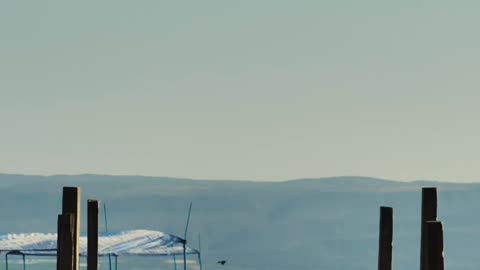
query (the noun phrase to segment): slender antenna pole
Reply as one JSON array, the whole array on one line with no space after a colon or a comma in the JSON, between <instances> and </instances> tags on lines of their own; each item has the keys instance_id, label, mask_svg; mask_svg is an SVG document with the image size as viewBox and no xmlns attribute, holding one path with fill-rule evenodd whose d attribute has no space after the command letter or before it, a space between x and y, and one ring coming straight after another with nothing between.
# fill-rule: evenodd
<instances>
[{"instance_id":1,"label":"slender antenna pole","mask_svg":"<svg viewBox=\"0 0 480 270\"><path fill-rule=\"evenodd\" d=\"M186 245L187 239L186 241L187 236L187 232L190 218L192 206L192 202L191 201L189 208L187 220L185 230L184 236L183 249L184 268L184 270L186 270Z\"/></svg>"},{"instance_id":2,"label":"slender antenna pole","mask_svg":"<svg viewBox=\"0 0 480 270\"><path fill-rule=\"evenodd\" d=\"M198 237L198 249L200 253L201 251L201 236L199 232Z\"/></svg>"},{"instance_id":3,"label":"slender antenna pole","mask_svg":"<svg viewBox=\"0 0 480 270\"><path fill-rule=\"evenodd\" d=\"M184 270L186 270L186 241L184 241L183 244L183 256Z\"/></svg>"},{"instance_id":4,"label":"slender antenna pole","mask_svg":"<svg viewBox=\"0 0 480 270\"><path fill-rule=\"evenodd\" d=\"M190 216L191 215L192 203L190 203L188 214L186 225L185 230L184 237L185 241L187 237L187 232L189 224Z\"/></svg>"},{"instance_id":5,"label":"slender antenna pole","mask_svg":"<svg viewBox=\"0 0 480 270\"><path fill-rule=\"evenodd\" d=\"M199 232L198 237L198 258L200 270L202 270L202 266L201 253L201 236Z\"/></svg>"},{"instance_id":6,"label":"slender antenna pole","mask_svg":"<svg viewBox=\"0 0 480 270\"><path fill-rule=\"evenodd\" d=\"M105 228L105 232L108 233L108 227L107 216L107 212L106 203L104 203L104 212ZM109 264L109 269L112 270L112 263L111 254L108 254Z\"/></svg>"},{"instance_id":7,"label":"slender antenna pole","mask_svg":"<svg viewBox=\"0 0 480 270\"><path fill-rule=\"evenodd\" d=\"M104 203L104 212L105 228L105 232L108 232L108 227L107 216L107 212L106 203Z\"/></svg>"}]
</instances>

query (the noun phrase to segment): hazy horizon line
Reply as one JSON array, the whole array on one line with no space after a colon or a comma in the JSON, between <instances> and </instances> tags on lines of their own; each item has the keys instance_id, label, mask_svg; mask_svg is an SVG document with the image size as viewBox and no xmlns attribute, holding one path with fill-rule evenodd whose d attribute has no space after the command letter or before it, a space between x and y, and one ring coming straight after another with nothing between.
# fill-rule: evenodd
<instances>
[{"instance_id":1,"label":"hazy horizon line","mask_svg":"<svg viewBox=\"0 0 480 270\"><path fill-rule=\"evenodd\" d=\"M244 182L262 182L266 183L289 182L307 180L322 180L340 178L353 178L377 180L392 182L406 183L423 182L454 183L452 184L474 184L479 182L467 181L461 181L422 179L405 180L403 179L393 179L382 177L354 175L338 175L330 176L308 177L300 177L284 179L249 179L227 178L200 178L176 176L149 175L137 174L120 174L98 173L87 172L85 173L59 173L51 174L29 173L20 173L0 172L0 175L24 176L37 177L59 177L64 176L68 177L83 176L97 176L120 177L131 177L154 178L163 178L181 180L204 181L221 181Z\"/></svg>"}]
</instances>

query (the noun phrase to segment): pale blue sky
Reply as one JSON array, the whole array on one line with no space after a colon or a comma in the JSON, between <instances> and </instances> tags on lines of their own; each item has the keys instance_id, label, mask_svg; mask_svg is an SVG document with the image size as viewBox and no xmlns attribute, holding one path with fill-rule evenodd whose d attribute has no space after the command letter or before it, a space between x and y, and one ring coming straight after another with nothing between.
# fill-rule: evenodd
<instances>
[{"instance_id":1,"label":"pale blue sky","mask_svg":"<svg viewBox=\"0 0 480 270\"><path fill-rule=\"evenodd\" d=\"M0 5L0 172L36 174L74 174L81 173L132 174L218 179L282 180L291 178L354 175L381 177L398 180L432 179L454 181L477 181L480 170L477 165L480 158L479 100L480 38L478 34L480 1L388 1L384 0L348 1L228 1L217 1L3 1Z\"/></svg>"}]
</instances>

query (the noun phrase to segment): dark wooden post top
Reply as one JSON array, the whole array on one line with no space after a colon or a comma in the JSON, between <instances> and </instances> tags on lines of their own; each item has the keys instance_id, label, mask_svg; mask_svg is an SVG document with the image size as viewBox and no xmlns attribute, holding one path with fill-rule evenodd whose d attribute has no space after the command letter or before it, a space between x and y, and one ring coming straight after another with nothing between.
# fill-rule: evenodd
<instances>
[{"instance_id":1,"label":"dark wooden post top","mask_svg":"<svg viewBox=\"0 0 480 270\"><path fill-rule=\"evenodd\" d=\"M382 206L380 209L379 235L379 243L378 266L378 270L392 270L392 261L393 239L393 208L389 207Z\"/></svg>"},{"instance_id":2,"label":"dark wooden post top","mask_svg":"<svg viewBox=\"0 0 480 270\"><path fill-rule=\"evenodd\" d=\"M422 198L421 221L421 232L420 255L420 270L426 270L425 266L428 254L426 243L427 232L426 221L437 221L437 189L434 187L423 187L422 190Z\"/></svg>"},{"instance_id":3,"label":"dark wooden post top","mask_svg":"<svg viewBox=\"0 0 480 270\"><path fill-rule=\"evenodd\" d=\"M97 270L98 268L98 220L99 209L97 200L87 200L88 207L87 208L88 213L87 244L87 270Z\"/></svg>"}]
</instances>

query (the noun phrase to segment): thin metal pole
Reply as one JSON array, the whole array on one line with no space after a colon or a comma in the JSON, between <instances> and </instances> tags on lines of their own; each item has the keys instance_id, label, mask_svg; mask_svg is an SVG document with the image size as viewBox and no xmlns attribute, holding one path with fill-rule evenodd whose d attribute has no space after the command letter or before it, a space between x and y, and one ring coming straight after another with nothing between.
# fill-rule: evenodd
<instances>
[{"instance_id":1,"label":"thin metal pole","mask_svg":"<svg viewBox=\"0 0 480 270\"><path fill-rule=\"evenodd\" d=\"M201 258L201 254L199 251L198 255L198 259L200 270L202 270L202 263Z\"/></svg>"},{"instance_id":2,"label":"thin metal pole","mask_svg":"<svg viewBox=\"0 0 480 270\"><path fill-rule=\"evenodd\" d=\"M8 270L8 254L7 252L5 256L6 266L6 270Z\"/></svg>"},{"instance_id":3,"label":"thin metal pole","mask_svg":"<svg viewBox=\"0 0 480 270\"><path fill-rule=\"evenodd\" d=\"M186 242L185 244L186 240L183 244L183 254L184 266L184 270L186 270Z\"/></svg>"},{"instance_id":4,"label":"thin metal pole","mask_svg":"<svg viewBox=\"0 0 480 270\"><path fill-rule=\"evenodd\" d=\"M108 254L109 264L109 269L112 270L112 265L111 254Z\"/></svg>"},{"instance_id":5,"label":"thin metal pole","mask_svg":"<svg viewBox=\"0 0 480 270\"><path fill-rule=\"evenodd\" d=\"M108 229L107 212L106 203L104 203L104 212L105 228L105 232L108 233ZM112 270L112 266L111 255L109 252L108 256L109 262L109 269Z\"/></svg>"},{"instance_id":6,"label":"thin metal pole","mask_svg":"<svg viewBox=\"0 0 480 270\"><path fill-rule=\"evenodd\" d=\"M199 232L198 237L198 248L199 246L198 253L198 259L200 270L202 270L201 252L201 236Z\"/></svg>"},{"instance_id":7,"label":"thin metal pole","mask_svg":"<svg viewBox=\"0 0 480 270\"><path fill-rule=\"evenodd\" d=\"M23 260L23 270L26 270L25 256L26 255L22 254Z\"/></svg>"},{"instance_id":8,"label":"thin metal pole","mask_svg":"<svg viewBox=\"0 0 480 270\"><path fill-rule=\"evenodd\" d=\"M105 231L108 232L108 225L107 216L107 212L106 203L104 203L104 213L105 227Z\"/></svg>"},{"instance_id":9,"label":"thin metal pole","mask_svg":"<svg viewBox=\"0 0 480 270\"><path fill-rule=\"evenodd\" d=\"M192 201L189 206L189 208L187 220L185 229L183 245L183 250L184 266L184 270L186 270L186 252L187 232L190 218L192 206Z\"/></svg>"},{"instance_id":10,"label":"thin metal pole","mask_svg":"<svg viewBox=\"0 0 480 270\"><path fill-rule=\"evenodd\" d=\"M115 255L115 270L119 269L118 268L118 262L117 264L118 260L118 255Z\"/></svg>"},{"instance_id":11,"label":"thin metal pole","mask_svg":"<svg viewBox=\"0 0 480 270\"><path fill-rule=\"evenodd\" d=\"M198 237L198 245L199 249L198 249L200 253L201 251L201 236L199 232Z\"/></svg>"},{"instance_id":12,"label":"thin metal pole","mask_svg":"<svg viewBox=\"0 0 480 270\"><path fill-rule=\"evenodd\" d=\"M185 230L184 237L185 242L187 237L187 232L189 224L190 217L191 213L192 205L192 201L189 206L189 209L187 219Z\"/></svg>"},{"instance_id":13,"label":"thin metal pole","mask_svg":"<svg viewBox=\"0 0 480 270\"><path fill-rule=\"evenodd\" d=\"M176 256L174 254L173 256L174 266L174 270L177 270Z\"/></svg>"}]
</instances>

